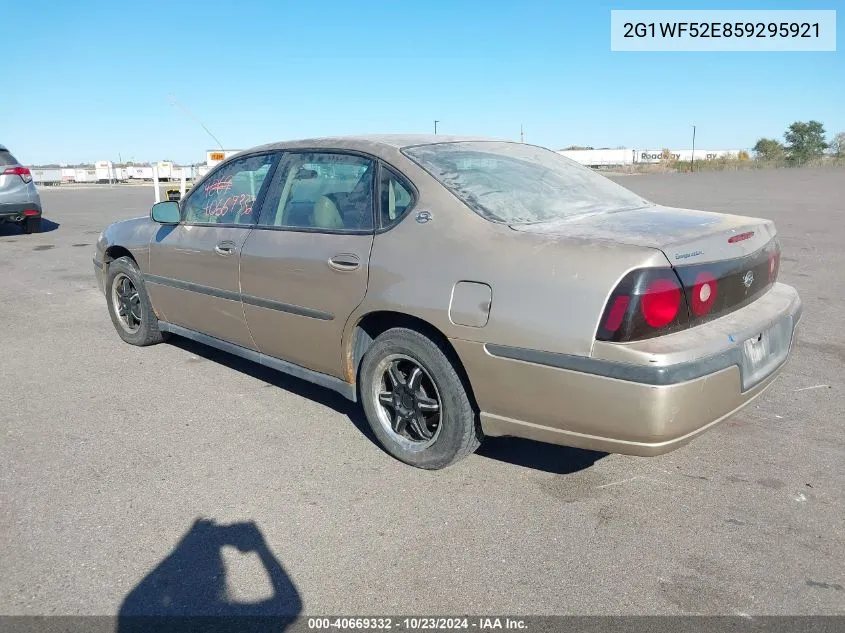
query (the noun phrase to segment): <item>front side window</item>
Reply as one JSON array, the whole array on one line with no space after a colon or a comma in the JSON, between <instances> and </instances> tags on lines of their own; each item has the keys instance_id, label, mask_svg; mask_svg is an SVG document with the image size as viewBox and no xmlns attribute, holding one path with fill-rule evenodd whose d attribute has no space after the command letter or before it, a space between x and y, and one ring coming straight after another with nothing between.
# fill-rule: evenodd
<instances>
[{"instance_id":1,"label":"front side window","mask_svg":"<svg viewBox=\"0 0 845 633\"><path fill-rule=\"evenodd\" d=\"M386 228L396 223L413 204L414 199L409 186L405 180L389 168L382 166L380 173L380 184L379 188L380 204L379 228Z\"/></svg>"},{"instance_id":2,"label":"front side window","mask_svg":"<svg viewBox=\"0 0 845 633\"><path fill-rule=\"evenodd\" d=\"M203 181L186 199L182 208L182 217L187 224L222 224L253 225L255 221L253 208L263 184L277 156L272 154L265 154L238 159L222 168Z\"/></svg>"},{"instance_id":3,"label":"front side window","mask_svg":"<svg viewBox=\"0 0 845 633\"><path fill-rule=\"evenodd\" d=\"M265 226L333 231L357 231L373 229L373 184L375 165L373 160L353 155L324 152L289 153L279 171L278 194L264 206L260 224Z\"/></svg>"},{"instance_id":4,"label":"front side window","mask_svg":"<svg viewBox=\"0 0 845 633\"><path fill-rule=\"evenodd\" d=\"M520 143L485 141L441 143L405 148L403 152L430 173L442 184L478 214L491 221L509 224L525 224L554 221L588 213L611 212L647 206L651 203L605 177L548 149Z\"/></svg>"}]
</instances>

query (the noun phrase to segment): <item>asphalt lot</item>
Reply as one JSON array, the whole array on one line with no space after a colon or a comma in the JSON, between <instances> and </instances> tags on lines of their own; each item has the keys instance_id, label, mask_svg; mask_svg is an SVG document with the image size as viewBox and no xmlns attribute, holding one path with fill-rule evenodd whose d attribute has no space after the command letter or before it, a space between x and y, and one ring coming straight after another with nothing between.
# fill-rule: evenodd
<instances>
[{"instance_id":1,"label":"asphalt lot","mask_svg":"<svg viewBox=\"0 0 845 633\"><path fill-rule=\"evenodd\" d=\"M625 185L661 203L769 217L777 222L783 242L782 281L797 286L806 305L794 358L774 387L742 413L676 452L654 458L610 456L508 439L489 440L479 453L444 471L425 472L402 465L376 447L356 406L331 393L180 339L150 348L131 347L117 337L95 283L91 261L97 235L109 222L149 212L151 187L42 189L46 232L26 237L14 227L0 226L0 614L113 614L184 607L205 613L235 612L230 602L261 601L253 610L331 614L664 614L845 614L845 397L842 378L845 359L845 172L838 169L618 177Z\"/></svg>"}]
</instances>

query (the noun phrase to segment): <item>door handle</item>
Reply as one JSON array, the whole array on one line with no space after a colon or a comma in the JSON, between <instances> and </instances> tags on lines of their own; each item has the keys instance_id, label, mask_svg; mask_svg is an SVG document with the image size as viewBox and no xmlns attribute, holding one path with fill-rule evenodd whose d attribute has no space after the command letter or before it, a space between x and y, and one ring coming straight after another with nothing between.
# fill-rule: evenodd
<instances>
[{"instance_id":1,"label":"door handle","mask_svg":"<svg viewBox=\"0 0 845 633\"><path fill-rule=\"evenodd\" d=\"M214 251L219 255L224 256L228 256L232 255L235 251L236 246L233 242L227 241L223 241L214 246Z\"/></svg>"},{"instance_id":2,"label":"door handle","mask_svg":"<svg viewBox=\"0 0 845 633\"><path fill-rule=\"evenodd\" d=\"M358 269L360 265L360 260L357 255L349 253L343 253L331 257L328 261L328 265L335 270L346 272L347 271L352 271Z\"/></svg>"}]
</instances>

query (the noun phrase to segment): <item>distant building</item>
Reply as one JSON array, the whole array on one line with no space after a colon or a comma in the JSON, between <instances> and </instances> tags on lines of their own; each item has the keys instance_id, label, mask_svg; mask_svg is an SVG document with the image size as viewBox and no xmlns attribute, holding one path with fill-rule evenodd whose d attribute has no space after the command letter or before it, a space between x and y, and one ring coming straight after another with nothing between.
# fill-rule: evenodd
<instances>
[{"instance_id":1,"label":"distant building","mask_svg":"<svg viewBox=\"0 0 845 633\"><path fill-rule=\"evenodd\" d=\"M558 153L583 165L594 167L604 167L621 166L637 164L651 164L660 163L663 158L664 149L648 149L622 148L620 149L605 149L561 150ZM694 160L699 161L711 160L729 155L736 157L743 149L720 149L714 150L696 148L694 154ZM693 149L669 149L668 154L672 160L683 161L690 161L693 157Z\"/></svg>"}]
</instances>

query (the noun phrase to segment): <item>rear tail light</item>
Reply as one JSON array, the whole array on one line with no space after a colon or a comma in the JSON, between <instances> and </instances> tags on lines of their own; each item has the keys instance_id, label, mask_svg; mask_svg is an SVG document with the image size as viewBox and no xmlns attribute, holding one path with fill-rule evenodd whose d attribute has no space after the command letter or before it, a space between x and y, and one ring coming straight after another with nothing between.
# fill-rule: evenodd
<instances>
[{"instance_id":1,"label":"rear tail light","mask_svg":"<svg viewBox=\"0 0 845 633\"><path fill-rule=\"evenodd\" d=\"M6 169L3 173L3 175L16 175L20 177L25 183L30 183L32 180L32 176L29 168L17 166L19 167L11 167Z\"/></svg>"},{"instance_id":2,"label":"rear tail light","mask_svg":"<svg viewBox=\"0 0 845 633\"><path fill-rule=\"evenodd\" d=\"M611 295L601 321L597 336L598 340L617 341L630 341L653 337L686 327L689 318L688 310L680 283L672 268L662 269L651 268L635 270L626 275Z\"/></svg>"},{"instance_id":3,"label":"rear tail light","mask_svg":"<svg viewBox=\"0 0 845 633\"><path fill-rule=\"evenodd\" d=\"M718 282L714 275L707 271L702 271L697 276L689 296L690 302L690 308L693 315L699 317L707 315L712 309L718 293Z\"/></svg>"},{"instance_id":4,"label":"rear tail light","mask_svg":"<svg viewBox=\"0 0 845 633\"><path fill-rule=\"evenodd\" d=\"M775 247L770 250L768 257L768 274L769 282L773 283L777 278L779 270L780 256L780 248L776 243Z\"/></svg>"},{"instance_id":5,"label":"rear tail light","mask_svg":"<svg viewBox=\"0 0 845 633\"><path fill-rule=\"evenodd\" d=\"M618 330L621 325L627 313L630 301L630 297L626 295L617 295L614 299L608 312L607 317L604 323L604 327L610 332L614 332Z\"/></svg>"},{"instance_id":6,"label":"rear tail light","mask_svg":"<svg viewBox=\"0 0 845 633\"><path fill-rule=\"evenodd\" d=\"M601 319L596 336L597 340L623 342L646 339L684 329L736 310L754 301L769 289L778 277L780 261L780 245L775 237L763 248L749 255L737 258L668 268L637 269L630 272L621 280L610 296Z\"/></svg>"},{"instance_id":7,"label":"rear tail light","mask_svg":"<svg viewBox=\"0 0 845 633\"><path fill-rule=\"evenodd\" d=\"M27 217L30 216L36 216L40 213L36 210L34 209L29 209L23 211L22 215Z\"/></svg>"},{"instance_id":8,"label":"rear tail light","mask_svg":"<svg viewBox=\"0 0 845 633\"><path fill-rule=\"evenodd\" d=\"M641 312L647 324L653 328L662 328L674 321L678 314L682 300L682 293L678 282L667 278L655 279L648 285L640 301Z\"/></svg>"}]
</instances>

